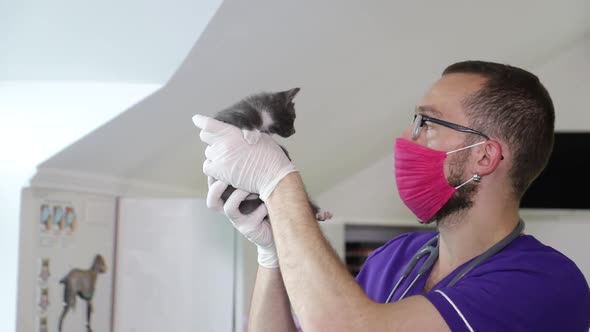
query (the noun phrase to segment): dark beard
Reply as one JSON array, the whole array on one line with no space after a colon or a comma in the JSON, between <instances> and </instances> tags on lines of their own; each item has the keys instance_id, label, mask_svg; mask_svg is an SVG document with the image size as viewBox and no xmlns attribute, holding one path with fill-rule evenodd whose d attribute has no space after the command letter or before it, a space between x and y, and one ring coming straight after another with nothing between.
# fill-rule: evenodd
<instances>
[{"instance_id":1,"label":"dark beard","mask_svg":"<svg viewBox=\"0 0 590 332\"><path fill-rule=\"evenodd\" d=\"M449 224L453 223L449 216L454 215L458 215L465 212L473 206L473 199L478 190L477 184L473 182L469 182L460 188L453 194L449 200L437 213L430 221L437 221L437 223L440 227L440 223ZM447 180L451 186L456 187L468 180L464 178L466 162L469 156L468 150L458 152L451 161L450 166L450 174Z\"/></svg>"}]
</instances>

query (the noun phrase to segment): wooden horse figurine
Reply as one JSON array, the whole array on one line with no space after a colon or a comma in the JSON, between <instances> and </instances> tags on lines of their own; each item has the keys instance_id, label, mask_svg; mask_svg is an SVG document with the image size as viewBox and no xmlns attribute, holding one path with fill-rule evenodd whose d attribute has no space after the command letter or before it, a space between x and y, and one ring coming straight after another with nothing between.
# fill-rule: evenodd
<instances>
[{"instance_id":1,"label":"wooden horse figurine","mask_svg":"<svg viewBox=\"0 0 590 332\"><path fill-rule=\"evenodd\" d=\"M73 269L64 277L60 281L60 283L64 284L64 299L63 310L60 318L58 331L61 332L63 320L70 308L75 308L76 298L77 295L87 302L87 317L86 326L88 332L92 331L90 323L91 321L91 314L93 310L92 301L95 289L97 274L106 272L107 267L103 257L101 255L97 254L94 259L91 268L87 270L79 269Z\"/></svg>"}]
</instances>

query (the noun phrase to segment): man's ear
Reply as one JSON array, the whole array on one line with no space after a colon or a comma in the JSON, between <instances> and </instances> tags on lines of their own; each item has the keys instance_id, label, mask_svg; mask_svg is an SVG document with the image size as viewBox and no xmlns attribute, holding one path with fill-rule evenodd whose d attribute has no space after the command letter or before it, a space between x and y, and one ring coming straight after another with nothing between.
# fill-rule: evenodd
<instances>
[{"instance_id":1,"label":"man's ear","mask_svg":"<svg viewBox=\"0 0 590 332\"><path fill-rule=\"evenodd\" d=\"M502 146L498 141L494 140L489 140L482 144L481 153L477 162L476 171L480 176L484 176L492 173L499 165L504 159Z\"/></svg>"}]
</instances>

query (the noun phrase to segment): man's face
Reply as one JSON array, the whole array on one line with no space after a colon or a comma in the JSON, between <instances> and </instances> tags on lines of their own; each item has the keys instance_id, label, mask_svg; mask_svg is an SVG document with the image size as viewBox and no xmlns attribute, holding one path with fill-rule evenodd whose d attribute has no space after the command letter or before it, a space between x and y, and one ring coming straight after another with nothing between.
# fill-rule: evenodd
<instances>
[{"instance_id":1,"label":"man's face","mask_svg":"<svg viewBox=\"0 0 590 332\"><path fill-rule=\"evenodd\" d=\"M468 127L469 127L462 102L467 97L478 91L486 80L478 75L468 74L450 74L444 76L433 84L416 108L416 113ZM405 131L402 137L432 149L446 152L466 146L466 140L471 134L461 132L435 123L425 122L417 138L412 138L412 127ZM444 174L450 186L458 186L470 178L474 174L469 169L472 153L471 148L448 155L444 165ZM440 220L449 215L471 207L473 203L472 199L478 187L472 183L468 183L454 194L433 219Z\"/></svg>"},{"instance_id":2,"label":"man's face","mask_svg":"<svg viewBox=\"0 0 590 332\"><path fill-rule=\"evenodd\" d=\"M462 103L464 99L478 91L484 83L485 79L479 75L469 74L449 74L444 76L433 84L419 103L416 108L416 114L423 114L435 118L468 127L467 120ZM414 139L411 136L411 127L403 133L403 138L414 141L416 143L440 151L448 151L461 147L468 134L454 130L444 126L433 123L426 123L422 129L420 135Z\"/></svg>"}]
</instances>

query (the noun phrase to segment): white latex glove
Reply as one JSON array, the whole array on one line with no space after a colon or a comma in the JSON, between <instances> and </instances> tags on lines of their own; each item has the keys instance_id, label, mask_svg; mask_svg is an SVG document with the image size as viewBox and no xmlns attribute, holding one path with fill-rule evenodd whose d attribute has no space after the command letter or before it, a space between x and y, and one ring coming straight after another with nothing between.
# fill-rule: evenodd
<instances>
[{"instance_id":1,"label":"white latex glove","mask_svg":"<svg viewBox=\"0 0 590 332\"><path fill-rule=\"evenodd\" d=\"M203 166L203 170L205 174L218 180L251 193L258 193L263 201L267 199L281 179L290 173L297 170L278 144L274 141L270 135L254 131L241 130L236 127L208 117L197 114L192 118L195 125L201 129L200 136L201 140L209 145L205 150L206 160Z\"/></svg>"},{"instance_id":2,"label":"white latex glove","mask_svg":"<svg viewBox=\"0 0 590 332\"><path fill-rule=\"evenodd\" d=\"M275 247L270 224L266 218L267 212L265 204L261 204L255 211L247 215L243 215L239 210L239 206L241 202L248 198L252 198L256 199L259 196L250 197L251 193L238 189L233 192L225 203L221 200L221 195L229 185L220 181L216 181L209 176L209 189L207 197L207 206L213 209L226 214L235 228L249 240L256 245L258 254L258 261L259 265L267 268L279 268L278 259Z\"/></svg>"}]
</instances>

